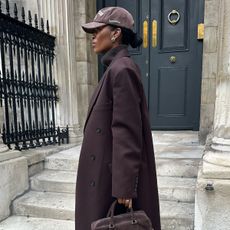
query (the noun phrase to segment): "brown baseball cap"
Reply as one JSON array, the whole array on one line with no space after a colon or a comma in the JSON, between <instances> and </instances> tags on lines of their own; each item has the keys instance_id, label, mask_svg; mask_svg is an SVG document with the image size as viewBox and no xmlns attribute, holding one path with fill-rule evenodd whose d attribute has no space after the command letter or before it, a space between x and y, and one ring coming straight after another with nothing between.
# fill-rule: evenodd
<instances>
[{"instance_id":1,"label":"brown baseball cap","mask_svg":"<svg viewBox=\"0 0 230 230\"><path fill-rule=\"evenodd\" d=\"M120 7L105 7L98 11L95 17L92 22L87 23L82 25L83 30L88 33L92 33L98 28L105 25L112 25L120 27L123 27L128 29L133 30L134 22L132 15L125 9Z\"/></svg>"}]
</instances>

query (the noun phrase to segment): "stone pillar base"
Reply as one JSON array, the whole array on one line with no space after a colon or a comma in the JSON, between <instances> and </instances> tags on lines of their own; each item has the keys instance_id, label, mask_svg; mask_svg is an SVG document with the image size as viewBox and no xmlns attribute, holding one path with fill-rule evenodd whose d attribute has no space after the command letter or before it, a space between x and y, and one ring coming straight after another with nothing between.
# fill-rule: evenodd
<instances>
[{"instance_id":1,"label":"stone pillar base","mask_svg":"<svg viewBox=\"0 0 230 230\"><path fill-rule=\"evenodd\" d=\"M82 143L83 137L82 131L80 129L79 125L75 126L69 126L69 142L72 143L77 144L77 145Z\"/></svg>"},{"instance_id":2,"label":"stone pillar base","mask_svg":"<svg viewBox=\"0 0 230 230\"><path fill-rule=\"evenodd\" d=\"M195 230L229 230L230 228L230 164L230 156L229 152L221 152L213 150L205 153L202 164L199 170L197 184L195 202ZM223 148L227 149L227 145Z\"/></svg>"}]
</instances>

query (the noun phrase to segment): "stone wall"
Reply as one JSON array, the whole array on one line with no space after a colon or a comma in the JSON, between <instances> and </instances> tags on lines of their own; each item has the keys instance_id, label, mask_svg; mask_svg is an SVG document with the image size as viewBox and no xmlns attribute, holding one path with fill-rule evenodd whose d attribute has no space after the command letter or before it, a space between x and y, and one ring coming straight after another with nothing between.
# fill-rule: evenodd
<instances>
[{"instance_id":1,"label":"stone wall","mask_svg":"<svg viewBox=\"0 0 230 230\"><path fill-rule=\"evenodd\" d=\"M11 159L4 161L1 162L1 157L2 153L0 153L0 173L1 177L0 182L0 202L1 206L0 211L0 221L6 218L10 215L11 210L10 209L11 203L15 198L23 193L27 190L29 186L27 161L25 157L19 157ZM8 157L14 157L18 156L18 154L8 152Z\"/></svg>"},{"instance_id":2,"label":"stone wall","mask_svg":"<svg viewBox=\"0 0 230 230\"><path fill-rule=\"evenodd\" d=\"M218 36L220 28L220 20L218 12L220 4L220 0L205 0L205 16L204 20L205 28L205 34L203 52L203 63L202 84L201 105L200 128L199 136L202 143L205 143L207 135L212 132L213 127L214 115L215 104L216 92L216 81L218 61L218 48L219 38Z\"/></svg>"}]
</instances>

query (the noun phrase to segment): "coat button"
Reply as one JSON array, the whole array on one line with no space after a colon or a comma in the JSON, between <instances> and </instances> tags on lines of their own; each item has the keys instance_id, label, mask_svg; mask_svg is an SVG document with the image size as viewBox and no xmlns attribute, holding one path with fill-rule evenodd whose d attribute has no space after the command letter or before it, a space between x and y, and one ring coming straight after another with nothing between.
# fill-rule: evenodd
<instances>
[{"instance_id":1,"label":"coat button","mask_svg":"<svg viewBox=\"0 0 230 230\"><path fill-rule=\"evenodd\" d=\"M101 133L101 129L99 128L97 128L96 131L96 133L99 133L97 134Z\"/></svg>"},{"instance_id":2,"label":"coat button","mask_svg":"<svg viewBox=\"0 0 230 230\"><path fill-rule=\"evenodd\" d=\"M91 181L90 184L91 187L95 187L95 181Z\"/></svg>"},{"instance_id":3,"label":"coat button","mask_svg":"<svg viewBox=\"0 0 230 230\"><path fill-rule=\"evenodd\" d=\"M90 158L93 162L96 158L95 155L91 155Z\"/></svg>"}]
</instances>

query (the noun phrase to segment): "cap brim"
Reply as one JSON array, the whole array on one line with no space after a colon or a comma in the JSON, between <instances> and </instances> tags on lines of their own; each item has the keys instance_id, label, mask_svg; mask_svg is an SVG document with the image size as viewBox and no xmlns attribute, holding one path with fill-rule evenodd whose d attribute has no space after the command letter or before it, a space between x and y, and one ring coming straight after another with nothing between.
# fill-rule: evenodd
<instances>
[{"instance_id":1,"label":"cap brim","mask_svg":"<svg viewBox=\"0 0 230 230\"><path fill-rule=\"evenodd\" d=\"M89 23L83 24L82 26L83 30L87 33L93 33L95 32L95 28L96 29L107 24L103 23L97 22L91 22Z\"/></svg>"}]
</instances>

